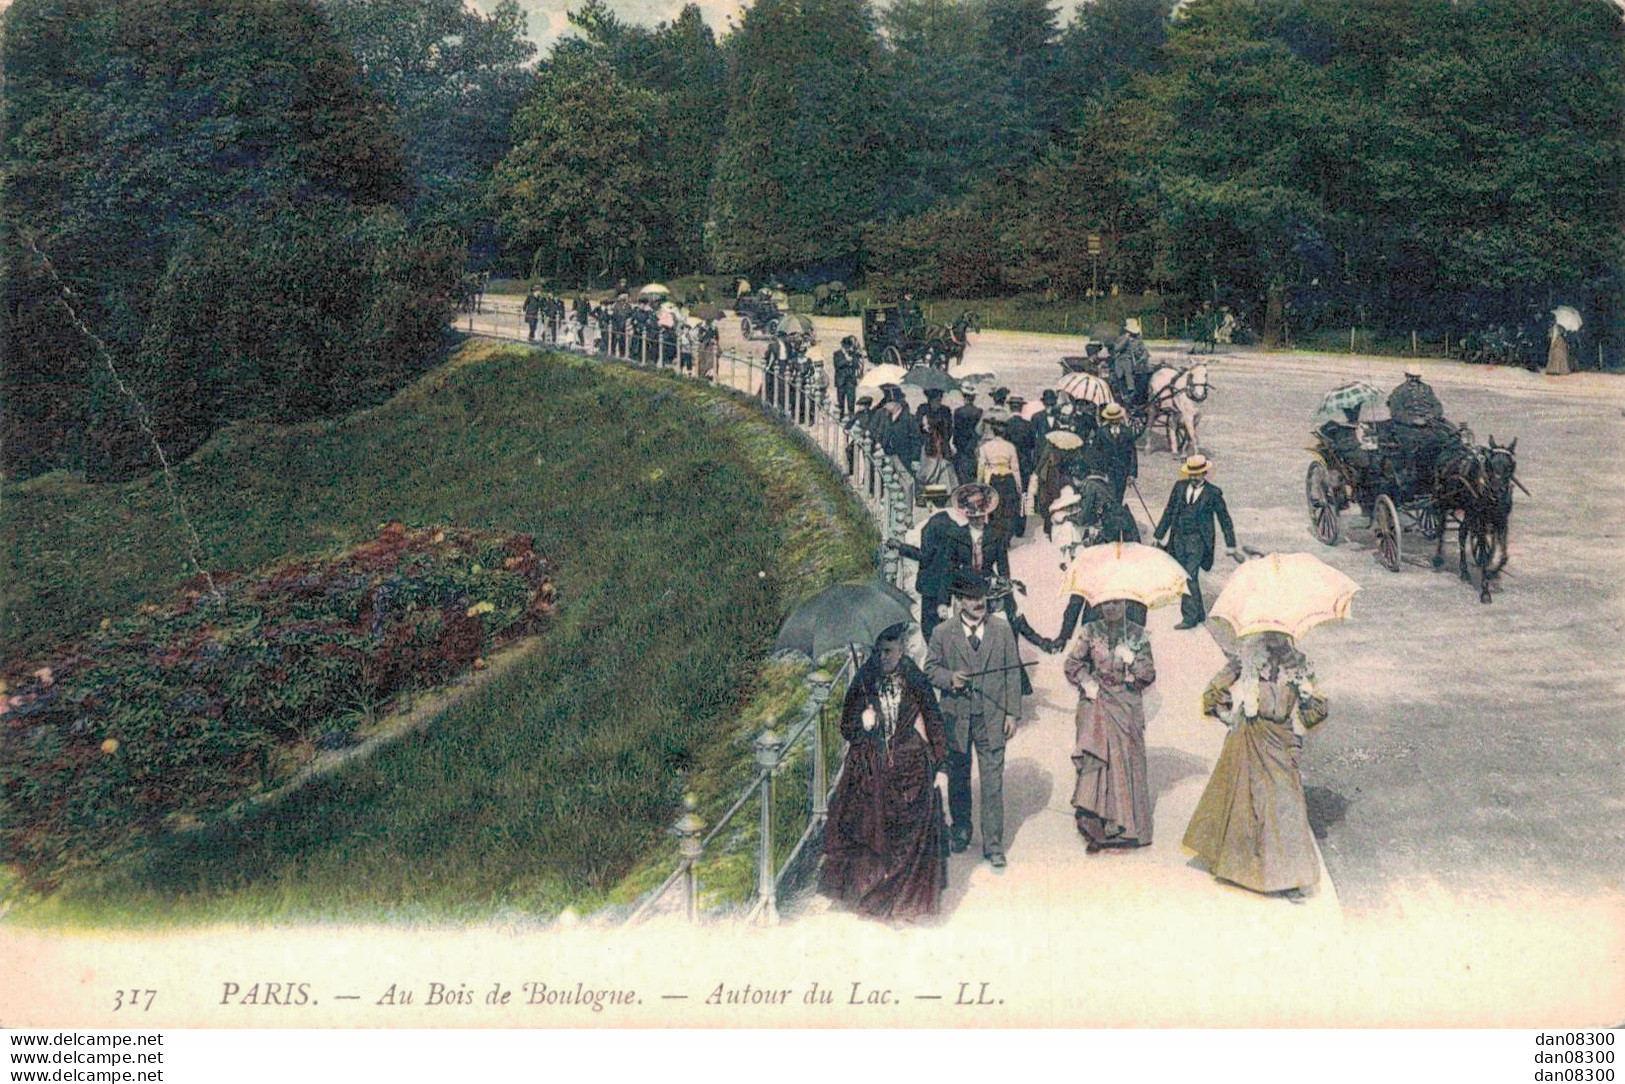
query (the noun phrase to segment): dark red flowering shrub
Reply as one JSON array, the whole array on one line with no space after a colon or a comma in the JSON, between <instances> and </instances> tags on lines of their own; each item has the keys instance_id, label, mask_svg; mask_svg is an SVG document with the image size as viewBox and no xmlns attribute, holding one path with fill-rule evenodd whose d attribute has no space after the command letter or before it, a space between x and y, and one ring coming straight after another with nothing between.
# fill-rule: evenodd
<instances>
[{"instance_id":1,"label":"dark red flowering shrub","mask_svg":"<svg viewBox=\"0 0 1625 1084\"><path fill-rule=\"evenodd\" d=\"M211 597L202 576L189 580L168 607L146 606L130 617L105 620L97 633L49 658L5 666L0 694L0 858L36 887L48 887L71 867L96 864L185 817L204 815L285 781L314 755L317 744L345 744L359 705L381 710L399 692L443 683L495 648L534 631L555 605L551 562L533 551L531 538L444 528L410 529L392 522L375 539L343 555L296 561L253 576L214 575L220 597Z\"/></svg>"}]
</instances>

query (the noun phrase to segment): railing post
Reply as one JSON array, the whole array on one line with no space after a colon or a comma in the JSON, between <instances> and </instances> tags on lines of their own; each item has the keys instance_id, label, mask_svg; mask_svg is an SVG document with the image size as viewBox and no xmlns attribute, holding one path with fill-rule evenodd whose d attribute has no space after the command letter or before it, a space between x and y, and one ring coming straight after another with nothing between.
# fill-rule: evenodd
<instances>
[{"instance_id":1,"label":"railing post","mask_svg":"<svg viewBox=\"0 0 1625 1084\"><path fill-rule=\"evenodd\" d=\"M827 820L828 806L827 768L824 742L825 708L832 692L833 678L823 678L814 673L807 678L809 696L814 706L815 716L809 730L812 736L811 809L811 819L817 825Z\"/></svg>"},{"instance_id":2,"label":"railing post","mask_svg":"<svg viewBox=\"0 0 1625 1084\"><path fill-rule=\"evenodd\" d=\"M684 898L688 920L692 923L698 921L698 885L696 864L701 853L701 833L705 825L697 813L697 798L691 791L684 795L683 804L684 812L673 827L678 838L678 848L684 864Z\"/></svg>"},{"instance_id":3,"label":"railing post","mask_svg":"<svg viewBox=\"0 0 1625 1084\"><path fill-rule=\"evenodd\" d=\"M773 832L774 773L779 764L783 749L782 740L769 726L754 741L755 761L762 774L761 795L760 842L758 864L758 892L765 922L771 926L777 922L776 877Z\"/></svg>"}]
</instances>

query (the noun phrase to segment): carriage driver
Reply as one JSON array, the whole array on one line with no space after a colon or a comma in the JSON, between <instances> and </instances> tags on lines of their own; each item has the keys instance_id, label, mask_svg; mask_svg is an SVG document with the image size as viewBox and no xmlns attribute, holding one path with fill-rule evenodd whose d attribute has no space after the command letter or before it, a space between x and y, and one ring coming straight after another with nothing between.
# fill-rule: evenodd
<instances>
[{"instance_id":1,"label":"carriage driver","mask_svg":"<svg viewBox=\"0 0 1625 1084\"><path fill-rule=\"evenodd\" d=\"M1446 426L1440 401L1430 386L1422 380L1422 370L1419 363L1411 362L1405 367L1405 381L1390 393L1387 403L1392 421L1391 434L1398 447L1400 470L1407 481L1404 488L1411 489L1417 480L1417 467L1422 463L1432 464L1444 443Z\"/></svg>"}]
</instances>

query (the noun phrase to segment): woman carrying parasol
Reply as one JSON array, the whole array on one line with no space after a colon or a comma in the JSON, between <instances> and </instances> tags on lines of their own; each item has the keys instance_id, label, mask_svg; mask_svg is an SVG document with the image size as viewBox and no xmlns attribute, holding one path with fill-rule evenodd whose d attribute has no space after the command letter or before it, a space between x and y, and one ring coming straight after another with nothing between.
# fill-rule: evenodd
<instances>
[{"instance_id":1,"label":"woman carrying parasol","mask_svg":"<svg viewBox=\"0 0 1625 1084\"><path fill-rule=\"evenodd\" d=\"M946 839L943 823L947 752L946 734L934 691L921 669L903 653L907 624L897 624L879 634L873 655L857 670L843 705L840 727L848 746L845 764L829 810L819 891L873 917L908 919L936 913L946 880Z\"/></svg>"}]
</instances>

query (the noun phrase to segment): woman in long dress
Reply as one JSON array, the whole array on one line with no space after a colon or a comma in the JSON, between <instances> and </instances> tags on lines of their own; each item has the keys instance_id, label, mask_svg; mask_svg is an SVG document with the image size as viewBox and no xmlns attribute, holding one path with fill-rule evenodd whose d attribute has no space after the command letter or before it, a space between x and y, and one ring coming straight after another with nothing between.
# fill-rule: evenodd
<instances>
[{"instance_id":1,"label":"woman in long dress","mask_svg":"<svg viewBox=\"0 0 1625 1084\"><path fill-rule=\"evenodd\" d=\"M1238 654L1211 682L1203 695L1203 711L1227 723L1229 731L1211 777L1187 828L1183 844L1201 857L1215 877L1260 892L1300 896L1319 882L1319 863L1307 812L1299 765L1304 734L1327 717L1327 701L1317 693L1310 663L1285 634L1272 632L1242 639Z\"/></svg>"},{"instance_id":2,"label":"woman in long dress","mask_svg":"<svg viewBox=\"0 0 1625 1084\"><path fill-rule=\"evenodd\" d=\"M1127 620L1124 600L1107 600L1101 604L1102 618L1085 625L1064 664L1065 677L1081 692L1076 713L1076 738L1072 758L1078 772L1072 801L1078 828L1085 839L1088 854L1109 846L1147 846L1152 840L1152 803L1147 774L1143 693L1156 679L1149 639L1143 627Z\"/></svg>"},{"instance_id":3,"label":"woman in long dress","mask_svg":"<svg viewBox=\"0 0 1625 1084\"><path fill-rule=\"evenodd\" d=\"M1549 344L1547 365L1545 371L1546 375L1568 375L1573 372L1569 357L1566 339L1563 328L1554 321L1549 332Z\"/></svg>"},{"instance_id":4,"label":"woman in long dress","mask_svg":"<svg viewBox=\"0 0 1625 1084\"><path fill-rule=\"evenodd\" d=\"M909 919L936 913L946 880L947 839L943 826L943 795L946 790L946 735L934 693L926 676L903 652L904 624L882 632L872 657L857 671L842 708L841 733L849 744L841 777L829 811L818 890L871 917Z\"/></svg>"}]
</instances>

